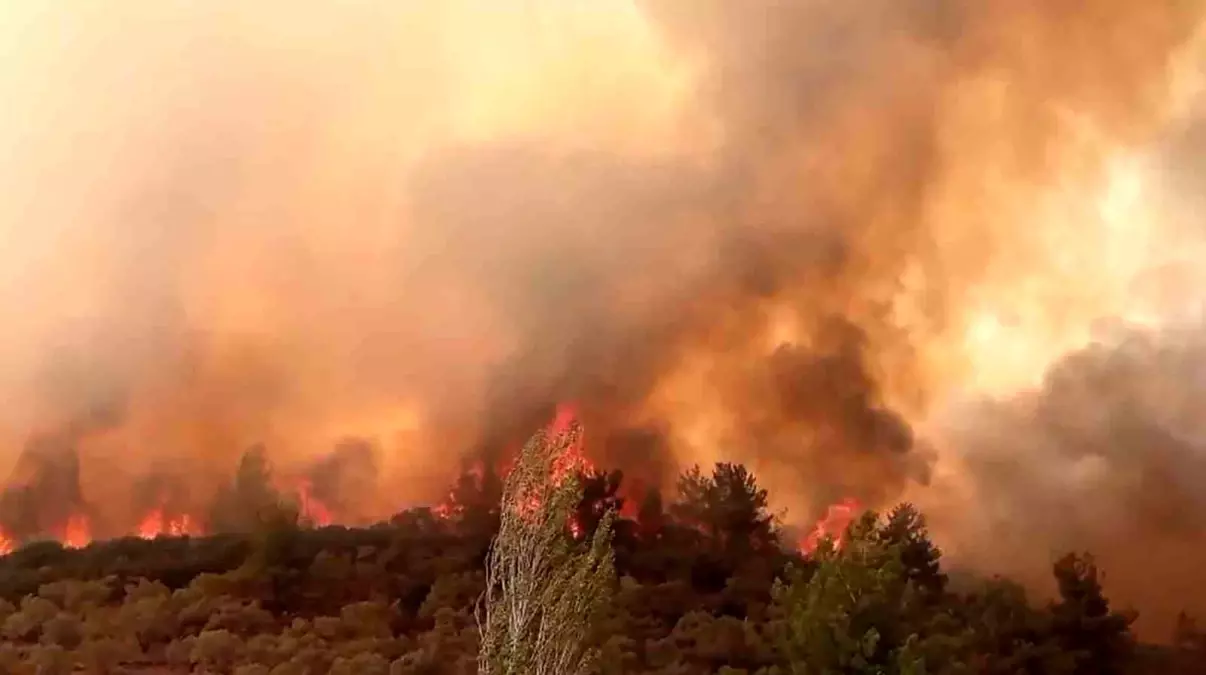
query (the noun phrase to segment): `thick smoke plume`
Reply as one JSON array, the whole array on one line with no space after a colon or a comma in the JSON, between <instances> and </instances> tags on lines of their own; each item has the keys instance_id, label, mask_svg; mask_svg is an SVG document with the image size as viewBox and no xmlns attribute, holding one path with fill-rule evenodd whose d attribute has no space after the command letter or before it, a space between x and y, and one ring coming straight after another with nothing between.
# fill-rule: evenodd
<instances>
[{"instance_id":1,"label":"thick smoke plume","mask_svg":"<svg viewBox=\"0 0 1206 675\"><path fill-rule=\"evenodd\" d=\"M220 494L226 506L274 490L315 496L356 521L441 497L463 461L504 455L565 400L580 406L592 458L653 486L668 484L679 467L722 459L747 463L796 518L811 518L842 497L882 506L917 490L941 493L954 466L977 485L973 450L923 429L937 407L972 390L1000 397L1082 342L1091 320L1150 310L1153 294L1134 295L1134 281L1203 238L1182 220L1118 197L1136 174L1133 153L1155 152L1193 116L1192 72L1202 1L868 0L863 2L679 0L188 3L124 0L50 9L7 3L0 26L11 53L0 73L0 183L0 280L2 440L27 485L57 484L45 474L78 474L75 497L100 522L135 522L130 498L187 478L189 503ZM77 425L101 409L114 421L82 433ZM1168 281L1155 294L1162 309L1184 293ZM1099 498L1122 509L1135 494L1121 488ZM266 465L288 485L266 484Z\"/></svg>"},{"instance_id":2,"label":"thick smoke plume","mask_svg":"<svg viewBox=\"0 0 1206 675\"><path fill-rule=\"evenodd\" d=\"M1206 401L1206 327L1198 324L1157 332L1131 328L1063 359L1050 370L1042 388L1004 400L982 401L958 412L963 421L950 425L951 443L966 450L956 494L961 494L966 508L939 509L938 526L951 528L956 554L965 564L1020 576L1040 585L1045 564L1067 550L1092 550L1106 570L1113 597L1145 611L1143 627L1162 637L1170 636L1177 611L1206 611L1206 599L1200 592L1200 571L1206 562L1206 492L1206 430L1200 412Z\"/></svg>"}]
</instances>

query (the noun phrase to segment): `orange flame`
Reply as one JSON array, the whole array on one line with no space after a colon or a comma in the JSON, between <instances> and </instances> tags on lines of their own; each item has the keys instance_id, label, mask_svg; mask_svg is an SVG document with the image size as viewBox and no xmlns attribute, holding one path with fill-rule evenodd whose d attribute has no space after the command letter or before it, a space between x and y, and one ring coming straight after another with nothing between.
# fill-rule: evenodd
<instances>
[{"instance_id":1,"label":"orange flame","mask_svg":"<svg viewBox=\"0 0 1206 675\"><path fill-rule=\"evenodd\" d=\"M812 554L823 538L828 537L833 538L835 548L841 548L847 528L862 509L860 502L853 498L845 498L841 502L829 506L825 514L813 527L807 536L800 542L799 549L803 554Z\"/></svg>"},{"instance_id":2,"label":"orange flame","mask_svg":"<svg viewBox=\"0 0 1206 675\"><path fill-rule=\"evenodd\" d=\"M87 516L82 514L72 514L64 525L60 539L63 545L68 548L82 548L88 545L92 540L90 529L90 522Z\"/></svg>"},{"instance_id":3,"label":"orange flame","mask_svg":"<svg viewBox=\"0 0 1206 675\"><path fill-rule=\"evenodd\" d=\"M549 432L553 435L559 435L568 431L572 424L578 417L576 404L566 402L557 405L554 417L549 427Z\"/></svg>"},{"instance_id":4,"label":"orange flame","mask_svg":"<svg viewBox=\"0 0 1206 675\"><path fill-rule=\"evenodd\" d=\"M323 527L331 524L334 519L330 509L312 494L312 487L309 481L300 479L295 489L298 499L298 504L301 517L318 527Z\"/></svg>"},{"instance_id":5,"label":"orange flame","mask_svg":"<svg viewBox=\"0 0 1206 675\"><path fill-rule=\"evenodd\" d=\"M442 520L449 520L459 513L460 507L455 504L455 498L450 494L448 500L439 504L432 509L432 513L438 518Z\"/></svg>"},{"instance_id":6,"label":"orange flame","mask_svg":"<svg viewBox=\"0 0 1206 675\"><path fill-rule=\"evenodd\" d=\"M574 473L591 471L595 466L583 455L583 440L579 437L565 447L561 454L553 459L550 475L551 483L558 484ZM577 419L577 407L571 403L560 403L557 407L554 417L546 430L550 436L559 437L569 432L572 425ZM539 496L529 495L515 509L525 518L537 514L542 506ZM571 513L568 525L572 536L576 539L580 539L584 529Z\"/></svg>"},{"instance_id":7,"label":"orange flame","mask_svg":"<svg viewBox=\"0 0 1206 675\"><path fill-rule=\"evenodd\" d=\"M554 459L552 474L554 482L560 482L573 472L594 470L594 464L584 456L584 441L580 436L575 442L568 446L560 456ZM568 433L572 425L578 418L576 405L571 403L558 404L554 418L549 427L549 433L555 437Z\"/></svg>"},{"instance_id":8,"label":"orange flame","mask_svg":"<svg viewBox=\"0 0 1206 675\"><path fill-rule=\"evenodd\" d=\"M194 527L191 517L187 513L169 519L160 507L148 513L140 523L138 529L138 536L145 539L152 539L162 536L171 536L175 537L188 536L199 533Z\"/></svg>"}]
</instances>

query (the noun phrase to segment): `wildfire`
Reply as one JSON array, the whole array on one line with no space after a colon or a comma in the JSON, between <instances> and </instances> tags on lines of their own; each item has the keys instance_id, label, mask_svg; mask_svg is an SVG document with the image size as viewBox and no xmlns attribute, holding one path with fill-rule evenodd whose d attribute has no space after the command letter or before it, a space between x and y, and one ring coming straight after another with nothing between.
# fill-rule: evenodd
<instances>
[{"instance_id":1,"label":"wildfire","mask_svg":"<svg viewBox=\"0 0 1206 675\"><path fill-rule=\"evenodd\" d=\"M828 537L833 537L835 547L841 546L847 528L863 508L857 499L847 498L840 502L829 506L825 514L813 527L807 536L800 542L799 549L806 554L810 554L814 552L823 538Z\"/></svg>"},{"instance_id":2,"label":"wildfire","mask_svg":"<svg viewBox=\"0 0 1206 675\"><path fill-rule=\"evenodd\" d=\"M437 505L432 509L432 513L441 520L449 520L460 511L460 507L455 502L454 495L449 495L448 500Z\"/></svg>"},{"instance_id":3,"label":"wildfire","mask_svg":"<svg viewBox=\"0 0 1206 675\"><path fill-rule=\"evenodd\" d=\"M558 405L553 419L547 428L547 433L559 443L569 440L558 456L553 459L549 477L552 484L559 484L574 473L591 471L595 466L583 455L583 441L580 435L570 439L566 439L577 417L577 409L573 404L564 403ZM530 494L523 498L517 509L521 516L528 517L538 513L542 506L541 499L538 495ZM568 526L572 536L576 539L581 537L584 529L572 514Z\"/></svg>"},{"instance_id":4,"label":"wildfire","mask_svg":"<svg viewBox=\"0 0 1206 675\"><path fill-rule=\"evenodd\" d=\"M90 526L90 522L87 516L82 514L72 514L64 525L59 538L63 545L68 548L82 548L88 545L92 540Z\"/></svg>"},{"instance_id":5,"label":"wildfire","mask_svg":"<svg viewBox=\"0 0 1206 675\"><path fill-rule=\"evenodd\" d=\"M332 512L328 507L313 495L311 483L306 480L300 480L295 487L298 501L299 515L305 520L319 527L330 525L334 519Z\"/></svg>"},{"instance_id":6,"label":"wildfire","mask_svg":"<svg viewBox=\"0 0 1206 675\"><path fill-rule=\"evenodd\" d=\"M573 472L587 473L594 470L594 464L584 456L583 439L579 435L554 462L552 470L552 480L558 483ZM559 405L550 428L550 432L555 435L562 435L568 432L578 417L576 405L569 403ZM575 540L582 539L585 533L583 525L579 522L576 514L571 514L569 524L570 534Z\"/></svg>"},{"instance_id":7,"label":"wildfire","mask_svg":"<svg viewBox=\"0 0 1206 675\"><path fill-rule=\"evenodd\" d=\"M557 406L552 422L550 423L549 430L552 434L557 435L566 432L578 417L577 406L572 403L562 403Z\"/></svg>"},{"instance_id":8,"label":"wildfire","mask_svg":"<svg viewBox=\"0 0 1206 675\"><path fill-rule=\"evenodd\" d=\"M571 443L559 457L554 460L552 471L552 479L558 483L573 472L588 472L594 470L594 464L584 456L584 442L580 435ZM572 425L578 418L577 407L570 403L565 403L558 406L553 420L549 428L549 433L555 437L561 436L570 431Z\"/></svg>"},{"instance_id":9,"label":"wildfire","mask_svg":"<svg viewBox=\"0 0 1206 675\"><path fill-rule=\"evenodd\" d=\"M146 515L140 523L138 529L138 536L147 539L153 539L160 536L173 536L177 537L193 535L198 533L189 515L185 514L169 518L162 509L156 509Z\"/></svg>"},{"instance_id":10,"label":"wildfire","mask_svg":"<svg viewBox=\"0 0 1206 675\"><path fill-rule=\"evenodd\" d=\"M596 466L585 456L585 444L577 423L578 413L575 404L560 404L545 430L559 449L549 469L550 483L557 484L576 473L591 473ZM167 502L161 499L160 505L147 512L132 530L137 536L147 539L203 535L206 531L203 523L187 513L176 512L163 505ZM826 513L799 543L799 550L811 554L824 537L833 537L840 547L845 530L862 508L857 500L848 498L829 507ZM312 482L305 478L295 478L277 483L275 489L282 495L294 495L300 518L315 526L325 526L337 521L336 515L330 507L315 495ZM81 513L71 516L53 535L67 548L82 548L92 542L91 525L88 516ZM449 491L448 500L433 507L432 512L441 519L455 518L464 508L457 488ZM518 505L518 511L525 516L538 513L542 506L538 495L530 495ZM570 515L566 526L572 538L580 540L587 535L586 529L576 513ZM0 530L0 556L17 549L20 543ZM485 480L483 465L479 464L470 469L468 475L480 482ZM508 474L517 457L513 456L502 459L500 475Z\"/></svg>"}]
</instances>

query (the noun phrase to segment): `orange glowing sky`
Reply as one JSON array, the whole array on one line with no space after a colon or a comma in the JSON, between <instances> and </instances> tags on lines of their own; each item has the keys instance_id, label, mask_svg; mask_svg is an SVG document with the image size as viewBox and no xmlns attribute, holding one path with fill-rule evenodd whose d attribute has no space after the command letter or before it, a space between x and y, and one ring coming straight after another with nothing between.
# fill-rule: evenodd
<instances>
[{"instance_id":1,"label":"orange glowing sky","mask_svg":"<svg viewBox=\"0 0 1206 675\"><path fill-rule=\"evenodd\" d=\"M393 257L414 247L423 222L396 223L408 207L406 187L420 161L437 149L514 139L533 139L562 151L603 147L629 158L706 164L727 131L696 90L704 57L673 47L636 1L495 0L389 3L87 1L56 8L8 0L0 4L0 41L9 50L0 75L0 130L0 186L0 321L7 327L0 363L10 444L46 412L27 393L38 376L33 367L50 339L83 316L154 322L160 287L192 325L203 325L206 358L198 364L140 371L136 384L153 402L133 408L120 448L147 438L200 447L231 435L269 438L311 454L351 428L385 438L400 473L425 480L431 460L402 446L423 443L429 399L482 389L486 368L511 352L517 339L466 289L450 283L429 300L379 318L407 277L392 266ZM980 142L936 184L921 216L934 234L933 255L970 300L959 303L924 349L926 402L913 403L916 382L884 372L887 392L921 417L931 406L970 393L1005 394L1037 385L1048 363L1088 342L1103 319L1153 324L1176 318L1201 299L1203 240L1191 227L1192 216L1164 197L1148 156L1164 131L1200 110L1202 39L1169 64L1163 114L1125 146L1070 117L1049 154L1056 180L1036 190L996 171L1010 148ZM677 421L687 460L717 459L722 451L708 439L726 425L722 404L707 393L708 363L686 358L649 405ZM216 404L243 387L237 364L250 337L290 357L291 397L268 414L247 420ZM407 371L415 383L393 392L380 383L395 371L367 372L359 333L396 330L421 317L434 327L412 346L439 369ZM946 94L949 116L937 142L953 148L993 133L1000 84L986 79L966 82ZM196 203L196 227L174 243L175 226L127 227L131 205L163 180ZM903 278L897 310L904 324L932 278ZM179 412L211 406L222 423L194 429ZM205 386L176 392L180 367ZM794 339L792 326L784 325L775 342ZM132 368L139 370L139 346L130 346ZM992 225L969 232L968 219ZM542 236L517 228L515 238Z\"/></svg>"}]
</instances>

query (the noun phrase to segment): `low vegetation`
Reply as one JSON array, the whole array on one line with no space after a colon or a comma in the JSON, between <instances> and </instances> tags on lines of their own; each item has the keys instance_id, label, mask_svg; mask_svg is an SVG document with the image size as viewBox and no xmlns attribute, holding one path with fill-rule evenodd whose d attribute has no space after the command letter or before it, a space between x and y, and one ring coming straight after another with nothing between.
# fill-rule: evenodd
<instances>
[{"instance_id":1,"label":"low vegetation","mask_svg":"<svg viewBox=\"0 0 1206 675\"><path fill-rule=\"evenodd\" d=\"M255 534L198 538L124 539L69 551L52 542L29 545L0 560L0 672L16 675L71 673L199 673L250 675L511 675L519 673L840 675L1206 674L1206 637L1186 618L1172 646L1155 648L1138 644L1129 630L1134 617L1110 607L1091 557L1071 554L1053 565L1060 597L1039 603L1007 580L993 579L955 588L917 510L905 504L884 515L868 513L852 524L839 546L825 539L814 554L804 558L785 545L753 476L734 464L686 473L668 504L653 495L634 509L623 508L620 474L574 473L555 479L550 451L566 440L537 436L506 484L494 477L467 475L457 487L455 508L438 514L426 509L408 511L373 529L303 528L287 513L267 514Z\"/></svg>"}]
</instances>

